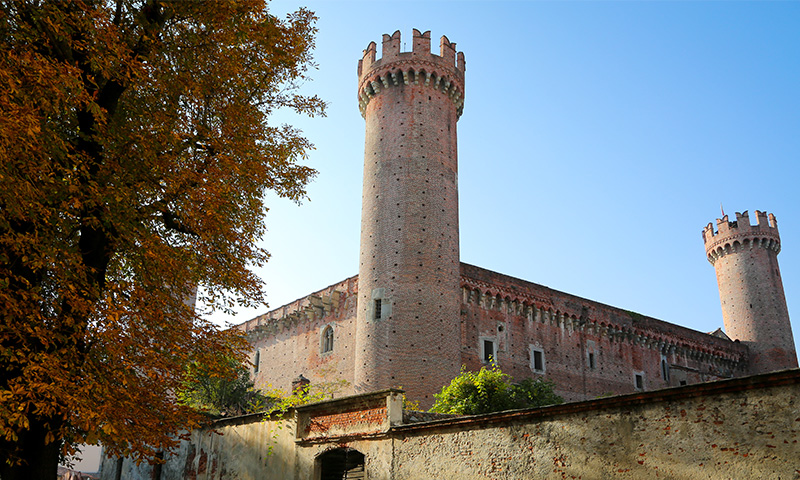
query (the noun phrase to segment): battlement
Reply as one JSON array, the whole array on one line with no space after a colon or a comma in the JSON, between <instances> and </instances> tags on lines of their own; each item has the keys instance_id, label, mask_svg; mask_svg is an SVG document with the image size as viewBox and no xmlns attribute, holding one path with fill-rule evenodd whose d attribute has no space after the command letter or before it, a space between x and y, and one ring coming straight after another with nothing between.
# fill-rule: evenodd
<instances>
[{"instance_id":1,"label":"battlement","mask_svg":"<svg viewBox=\"0 0 800 480\"><path fill-rule=\"evenodd\" d=\"M372 97L383 89L402 84L426 85L441 91L450 97L456 106L459 116L463 109L465 60L463 52L456 52L456 43L450 42L446 36L441 36L438 56L431 52L431 43L430 30L423 33L413 28L412 51L401 52L401 34L399 30L390 35L384 33L382 41L381 58L377 60L377 44L371 41L358 64L359 85L358 89L359 107L363 116L367 105Z\"/></svg>"},{"instance_id":2,"label":"battlement","mask_svg":"<svg viewBox=\"0 0 800 480\"><path fill-rule=\"evenodd\" d=\"M756 234L768 234L777 235L777 221L773 214L755 210L756 224L751 224L748 211L740 212L735 212L736 217L736 221L729 221L727 215L721 218L716 219L716 230L711 222L704 228L703 233L704 242L707 244L711 241L717 241L721 238L733 235L745 234L749 233Z\"/></svg>"},{"instance_id":3,"label":"battlement","mask_svg":"<svg viewBox=\"0 0 800 480\"><path fill-rule=\"evenodd\" d=\"M440 46L438 55L431 53L431 34L429 30L423 33L413 28L412 52L401 52L401 33L398 29L392 35L384 34L382 41L382 54L380 59L376 59L377 53L377 46L375 42L371 42L364 51L358 66L358 77L372 68L375 63L380 62L384 64L400 59L406 59L415 58L432 60L445 66L449 66L460 72L462 76L466 69L464 54L456 51L456 43L452 42L445 36L440 37Z\"/></svg>"},{"instance_id":4,"label":"battlement","mask_svg":"<svg viewBox=\"0 0 800 480\"><path fill-rule=\"evenodd\" d=\"M780 239L776 219L773 214L755 210L756 223L752 225L748 212L736 212L736 221L730 221L727 215L716 220L716 229L711 222L703 229L703 237L709 261L713 264L716 259L743 246L748 247L759 246L780 252Z\"/></svg>"}]
</instances>

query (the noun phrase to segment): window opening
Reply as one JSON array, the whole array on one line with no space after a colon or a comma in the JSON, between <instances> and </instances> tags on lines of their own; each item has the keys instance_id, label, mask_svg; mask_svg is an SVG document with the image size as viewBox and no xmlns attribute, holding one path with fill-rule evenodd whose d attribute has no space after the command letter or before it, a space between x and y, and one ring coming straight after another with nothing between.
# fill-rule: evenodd
<instances>
[{"instance_id":1,"label":"window opening","mask_svg":"<svg viewBox=\"0 0 800 480\"><path fill-rule=\"evenodd\" d=\"M334 346L334 334L332 326L328 326L323 330L322 341L322 353L327 353L332 351Z\"/></svg>"},{"instance_id":2,"label":"window opening","mask_svg":"<svg viewBox=\"0 0 800 480\"><path fill-rule=\"evenodd\" d=\"M380 299L375 299L374 302L374 319L376 320L380 320L382 315L382 300Z\"/></svg>"},{"instance_id":3,"label":"window opening","mask_svg":"<svg viewBox=\"0 0 800 480\"><path fill-rule=\"evenodd\" d=\"M644 390L644 377L643 373L637 373L636 372L634 382L635 380L635 386L636 390Z\"/></svg>"},{"instance_id":4,"label":"window opening","mask_svg":"<svg viewBox=\"0 0 800 480\"><path fill-rule=\"evenodd\" d=\"M257 349L255 353L254 360L254 373L258 373L259 372L260 362L260 350Z\"/></svg>"},{"instance_id":5,"label":"window opening","mask_svg":"<svg viewBox=\"0 0 800 480\"><path fill-rule=\"evenodd\" d=\"M593 352L589 352L588 355L588 365L591 370L595 369L595 356Z\"/></svg>"},{"instance_id":6,"label":"window opening","mask_svg":"<svg viewBox=\"0 0 800 480\"><path fill-rule=\"evenodd\" d=\"M545 368L544 367L544 352L539 349L534 349L532 353L532 360L533 370L537 372L543 372Z\"/></svg>"},{"instance_id":7,"label":"window opening","mask_svg":"<svg viewBox=\"0 0 800 480\"><path fill-rule=\"evenodd\" d=\"M671 381L670 380L670 376L669 365L666 359L666 357L662 356L661 362L662 378L667 382Z\"/></svg>"},{"instance_id":8,"label":"window opening","mask_svg":"<svg viewBox=\"0 0 800 480\"><path fill-rule=\"evenodd\" d=\"M483 340L483 362L488 363L495 361L496 363L496 357L494 351L494 342L491 340Z\"/></svg>"}]
</instances>

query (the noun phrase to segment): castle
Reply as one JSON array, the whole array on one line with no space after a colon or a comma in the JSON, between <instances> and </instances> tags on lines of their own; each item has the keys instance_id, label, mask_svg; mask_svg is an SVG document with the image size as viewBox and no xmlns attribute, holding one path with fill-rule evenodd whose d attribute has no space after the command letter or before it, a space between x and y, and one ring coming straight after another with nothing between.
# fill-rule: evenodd
<instances>
[{"instance_id":1,"label":"castle","mask_svg":"<svg viewBox=\"0 0 800 480\"><path fill-rule=\"evenodd\" d=\"M286 388L301 374L315 383L340 378L350 383L342 395L402 387L410 398L429 408L435 394L458 373L462 365L473 371L493 361L516 380L539 376L554 380L557 392L567 400L584 400L608 394L626 394L798 367L777 259L781 246L775 216L757 211L752 222L747 212L737 213L734 221L725 216L702 231L708 259L716 270L726 332L703 333L459 262L457 122L464 108L466 59L445 36L441 38L438 55L431 53L430 33L414 30L412 52L401 52L400 32L384 36L380 60L375 42L370 43L358 65L358 105L366 124L359 274L239 325L253 344L253 371L257 386Z\"/></svg>"}]
</instances>

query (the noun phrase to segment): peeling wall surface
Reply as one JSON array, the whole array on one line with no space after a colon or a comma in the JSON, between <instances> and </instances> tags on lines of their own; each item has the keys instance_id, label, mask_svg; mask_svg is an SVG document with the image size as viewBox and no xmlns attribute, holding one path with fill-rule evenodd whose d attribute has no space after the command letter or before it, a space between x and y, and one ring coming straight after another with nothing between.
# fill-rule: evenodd
<instances>
[{"instance_id":1,"label":"peeling wall surface","mask_svg":"<svg viewBox=\"0 0 800 480\"><path fill-rule=\"evenodd\" d=\"M729 392L675 389L662 398L650 393L596 401L573 405L575 411L557 414L560 408L569 410L570 405L552 407L552 417L545 414L537 418L511 413L491 416L483 426L479 420L425 429L411 428L396 433L394 479L449 478L471 479L568 478L597 479L613 478L624 479L743 479L747 478L780 479L800 478L800 404L798 383L752 390L745 385Z\"/></svg>"},{"instance_id":2,"label":"peeling wall surface","mask_svg":"<svg viewBox=\"0 0 800 480\"><path fill-rule=\"evenodd\" d=\"M160 475L149 465L138 466L124 460L120 477L116 477L118 459L104 459L101 474L102 480L164 479L321 479L324 467L320 459L330 452L345 451L363 454L365 478L387 480L442 478L477 479L563 478L678 479L800 479L800 369L542 408L403 424L401 392L394 389L301 407L282 418L241 417L218 422L214 428L193 432L161 469Z\"/></svg>"}]
</instances>

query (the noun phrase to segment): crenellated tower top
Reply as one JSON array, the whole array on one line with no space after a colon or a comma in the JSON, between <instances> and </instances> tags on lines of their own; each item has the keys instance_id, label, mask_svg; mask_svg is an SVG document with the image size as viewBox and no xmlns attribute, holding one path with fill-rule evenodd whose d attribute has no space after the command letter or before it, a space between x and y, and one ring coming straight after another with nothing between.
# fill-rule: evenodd
<instances>
[{"instance_id":1,"label":"crenellated tower top","mask_svg":"<svg viewBox=\"0 0 800 480\"><path fill-rule=\"evenodd\" d=\"M748 347L750 356L748 371L754 374L789 368L796 368L798 364L787 306L777 258L781 245L775 215L755 210L755 224L751 224L747 211L736 214L736 221L730 221L726 215L716 220L716 231L710 222L703 231L707 259L715 267L725 330L730 338L741 342Z\"/></svg>"},{"instance_id":2,"label":"crenellated tower top","mask_svg":"<svg viewBox=\"0 0 800 480\"><path fill-rule=\"evenodd\" d=\"M762 247L772 250L777 254L780 250L780 239L775 215L755 210L756 224L752 225L747 211L741 212L736 212L736 221L729 221L727 214L716 220L716 230L711 222L704 228L703 235L708 261L713 265L717 259L742 247Z\"/></svg>"},{"instance_id":3,"label":"crenellated tower top","mask_svg":"<svg viewBox=\"0 0 800 480\"><path fill-rule=\"evenodd\" d=\"M465 60L463 52L456 52L456 44L449 41L445 35L440 38L440 55L431 53L431 45L430 30L423 33L414 28L412 48L412 52L401 52L401 34L399 30L390 35L383 34L381 58L376 60L376 42L371 42L364 51L363 57L358 64L359 87L358 85L359 107L363 117L367 105L372 97L380 93L381 89L389 88L401 84L423 84L446 93L455 104L459 117L463 110L464 98L464 84Z\"/></svg>"}]
</instances>

